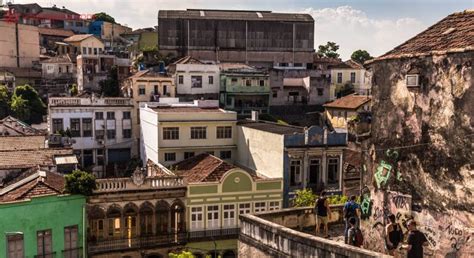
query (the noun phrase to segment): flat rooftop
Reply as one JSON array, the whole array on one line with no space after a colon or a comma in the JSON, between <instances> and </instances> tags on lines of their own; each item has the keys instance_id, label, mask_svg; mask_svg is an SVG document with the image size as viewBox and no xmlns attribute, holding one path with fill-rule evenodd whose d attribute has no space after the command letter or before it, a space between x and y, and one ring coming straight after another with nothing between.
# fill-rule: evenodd
<instances>
[{"instance_id":1,"label":"flat rooftop","mask_svg":"<svg viewBox=\"0 0 474 258\"><path fill-rule=\"evenodd\" d=\"M243 20L252 21L250 20L259 21L275 21L279 22L283 21L298 22L307 22L314 23L314 20L311 15L298 13L275 13L268 11L260 11L238 10L221 10L199 9L188 9L186 10L160 10L158 14L158 19L179 19L222 20Z\"/></svg>"},{"instance_id":2,"label":"flat rooftop","mask_svg":"<svg viewBox=\"0 0 474 258\"><path fill-rule=\"evenodd\" d=\"M221 109L217 107L200 107L188 106L190 107L182 106L176 106L178 107L170 106L160 106L156 107L152 107L153 110L159 113L185 113L189 112L208 113L226 113L226 111Z\"/></svg>"},{"instance_id":3,"label":"flat rooftop","mask_svg":"<svg viewBox=\"0 0 474 258\"><path fill-rule=\"evenodd\" d=\"M237 125L238 125L259 130L282 135L287 135L304 133L304 128L302 127L288 125L284 125L271 122L263 121L259 121L246 120L242 121L239 121Z\"/></svg>"}]
</instances>

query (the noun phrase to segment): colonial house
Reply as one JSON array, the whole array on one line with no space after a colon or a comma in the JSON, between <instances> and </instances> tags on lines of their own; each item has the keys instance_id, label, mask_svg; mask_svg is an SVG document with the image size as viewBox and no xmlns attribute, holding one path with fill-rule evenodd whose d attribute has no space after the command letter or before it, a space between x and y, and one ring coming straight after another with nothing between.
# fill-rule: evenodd
<instances>
[{"instance_id":1,"label":"colonial house","mask_svg":"<svg viewBox=\"0 0 474 258\"><path fill-rule=\"evenodd\" d=\"M140 108L141 144L141 156L144 163L150 160L157 164L160 163L167 166L201 153L209 153L220 157L223 159L233 160L236 150L236 131L237 114L232 111L227 111L219 108L216 101L209 100L205 101L195 101L191 104L178 103L174 104L159 103L155 105L146 105Z\"/></svg>"},{"instance_id":2,"label":"colonial house","mask_svg":"<svg viewBox=\"0 0 474 258\"><path fill-rule=\"evenodd\" d=\"M220 63L220 94L219 98L220 106L227 110L233 110L240 116L249 116L253 110L263 113L269 113L270 82L268 73L245 64L231 63Z\"/></svg>"},{"instance_id":3,"label":"colonial house","mask_svg":"<svg viewBox=\"0 0 474 258\"><path fill-rule=\"evenodd\" d=\"M283 198L282 194L283 185L282 178L268 178L237 166L207 153L203 153L172 165L173 172L183 178L186 188L186 215L188 238L186 248L198 256L203 257L207 255L226 257L237 257L237 237L239 229L239 222L238 218L240 214L256 213L281 209ZM206 250L206 246L210 246L216 245Z\"/></svg>"},{"instance_id":4,"label":"colonial house","mask_svg":"<svg viewBox=\"0 0 474 258\"><path fill-rule=\"evenodd\" d=\"M219 77L220 73L218 65L211 63L205 63L189 56L187 56L180 59L168 66L168 70L173 76L174 81L177 88L177 95L183 101L191 101L199 99L210 99L217 100L219 96L219 85L220 81Z\"/></svg>"},{"instance_id":5,"label":"colonial house","mask_svg":"<svg viewBox=\"0 0 474 258\"><path fill-rule=\"evenodd\" d=\"M345 89L345 87L351 88L356 94L365 95L371 95L371 81L370 73L360 64L352 60L348 60L337 64L330 66L331 70L331 78L330 99L332 100L341 97L341 91L351 89Z\"/></svg>"},{"instance_id":6,"label":"colonial house","mask_svg":"<svg viewBox=\"0 0 474 258\"><path fill-rule=\"evenodd\" d=\"M254 116L252 120L240 121L237 126L237 151L236 164L255 171L259 174L272 178L284 178L284 197L283 208L291 205L290 201L295 195L295 190L309 188L317 192L324 189L336 193L342 193L342 173L343 151L347 145L345 133L330 132L324 128L314 126L307 128L260 121Z\"/></svg>"},{"instance_id":7,"label":"colonial house","mask_svg":"<svg viewBox=\"0 0 474 258\"><path fill-rule=\"evenodd\" d=\"M74 35L74 32L70 30L43 27L39 27L38 29L40 40L41 54L54 54L56 51L57 46L56 42L61 42L65 39L70 37Z\"/></svg>"},{"instance_id":8,"label":"colonial house","mask_svg":"<svg viewBox=\"0 0 474 258\"><path fill-rule=\"evenodd\" d=\"M73 258L86 257L84 241L85 233L84 209L86 201L85 196L65 194L65 181L62 175L50 172L34 169L14 182L0 189L0 209L2 213L2 223L0 223L0 251L3 257L64 257ZM59 211L62 216L57 216Z\"/></svg>"},{"instance_id":9,"label":"colonial house","mask_svg":"<svg viewBox=\"0 0 474 258\"><path fill-rule=\"evenodd\" d=\"M48 130L50 134L60 133L68 136L73 139L73 145L74 153L78 156L79 164L83 169L94 172L99 177L117 175L116 173L123 170L129 160L133 157L137 155L136 145L132 136L132 119L131 115L133 108L131 99L127 98L99 98L94 95L78 97L55 97L49 98L48 111Z\"/></svg>"},{"instance_id":10,"label":"colonial house","mask_svg":"<svg viewBox=\"0 0 474 258\"><path fill-rule=\"evenodd\" d=\"M76 67L73 61L69 55L60 56L52 57L42 62L42 81L40 89L40 95L65 95L69 93L71 86L77 82L76 77Z\"/></svg>"},{"instance_id":11,"label":"colonial house","mask_svg":"<svg viewBox=\"0 0 474 258\"><path fill-rule=\"evenodd\" d=\"M348 123L351 120L353 120L364 114L369 114L371 111L371 96L359 95L351 94L335 100L331 102L324 104L323 106L325 109L325 118L329 121L333 128L347 129Z\"/></svg>"},{"instance_id":12,"label":"colonial house","mask_svg":"<svg viewBox=\"0 0 474 258\"><path fill-rule=\"evenodd\" d=\"M146 171L136 170L131 177L100 179L96 180L97 188L88 200L87 211L88 228L87 233L87 249L88 257L104 258L109 257L166 257L175 248L183 248L187 240L186 226L187 228L185 201L186 188L182 179L160 165L148 163Z\"/></svg>"},{"instance_id":13,"label":"colonial house","mask_svg":"<svg viewBox=\"0 0 474 258\"><path fill-rule=\"evenodd\" d=\"M58 54L70 54L71 56L86 55L96 55L100 54L104 52L104 43L100 39L96 37L92 34L77 34L79 35L74 35L63 40L63 42L57 42L58 46Z\"/></svg>"}]
</instances>

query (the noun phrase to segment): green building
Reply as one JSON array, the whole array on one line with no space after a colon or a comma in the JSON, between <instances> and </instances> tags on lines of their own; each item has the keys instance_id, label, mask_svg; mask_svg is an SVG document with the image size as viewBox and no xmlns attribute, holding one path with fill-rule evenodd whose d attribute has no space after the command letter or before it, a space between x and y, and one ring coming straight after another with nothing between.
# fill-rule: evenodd
<instances>
[{"instance_id":1,"label":"green building","mask_svg":"<svg viewBox=\"0 0 474 258\"><path fill-rule=\"evenodd\" d=\"M270 89L269 73L244 64L224 63L220 63L220 106L227 110L232 110L237 112L239 116L250 116L252 110L259 111L259 113L269 113Z\"/></svg>"},{"instance_id":2,"label":"green building","mask_svg":"<svg viewBox=\"0 0 474 258\"><path fill-rule=\"evenodd\" d=\"M237 241L239 229L239 214L254 213L281 209L283 199L283 183L282 178L268 178L226 162L210 154L204 153L177 163L173 167L177 175L182 176L187 187L186 198L186 208L188 239L186 248L199 258L208 255L224 257L237 257Z\"/></svg>"},{"instance_id":3,"label":"green building","mask_svg":"<svg viewBox=\"0 0 474 258\"><path fill-rule=\"evenodd\" d=\"M84 231L84 210L86 198L80 195L64 195L64 179L62 175L50 172L36 170L29 172L21 179L0 189L0 212L1 216L0 231L0 257L13 258L31 258L35 257L48 258L74 258L85 257L83 247Z\"/></svg>"}]
</instances>

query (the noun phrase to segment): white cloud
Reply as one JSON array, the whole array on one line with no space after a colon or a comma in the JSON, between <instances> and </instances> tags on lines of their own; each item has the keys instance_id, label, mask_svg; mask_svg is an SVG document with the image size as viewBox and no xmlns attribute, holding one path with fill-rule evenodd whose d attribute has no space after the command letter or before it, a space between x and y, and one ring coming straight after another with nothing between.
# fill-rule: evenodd
<instances>
[{"instance_id":1,"label":"white cloud","mask_svg":"<svg viewBox=\"0 0 474 258\"><path fill-rule=\"evenodd\" d=\"M378 56L390 50L425 29L427 27L420 21L413 18L400 18L395 20L387 19L376 19L368 17L366 13L349 6L341 6L336 8L330 8L318 9L308 8L302 11L302 13L308 13L312 15L315 20L315 48L320 45L324 44L328 41L333 41L340 45L339 53L343 59L348 59L354 50L361 49L365 49L373 56Z\"/></svg>"}]
</instances>

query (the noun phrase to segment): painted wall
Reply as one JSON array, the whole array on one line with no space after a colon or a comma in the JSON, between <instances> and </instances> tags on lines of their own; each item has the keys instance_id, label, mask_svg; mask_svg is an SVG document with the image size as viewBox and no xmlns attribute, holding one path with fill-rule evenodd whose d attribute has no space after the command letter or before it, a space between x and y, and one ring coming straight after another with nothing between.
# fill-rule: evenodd
<instances>
[{"instance_id":1,"label":"painted wall","mask_svg":"<svg viewBox=\"0 0 474 258\"><path fill-rule=\"evenodd\" d=\"M141 149L140 153L143 164L147 164L147 160L150 160L157 164L159 163L158 152L158 140L160 136L157 124L158 122L158 118L157 113L152 110L148 108L140 108L140 145Z\"/></svg>"},{"instance_id":2,"label":"painted wall","mask_svg":"<svg viewBox=\"0 0 474 258\"><path fill-rule=\"evenodd\" d=\"M83 220L83 209L86 203L85 197L76 195L67 195L65 196L51 196L34 198L30 200L12 203L6 203L0 204L0 208L2 216L2 223L0 223L0 253L2 257L7 254L6 245L6 233L11 232L23 232L24 252L25 257L34 257L37 253L37 231L52 229L53 252L56 252L56 257L61 256L64 249L64 227L78 225L78 247L84 247L83 240L83 229L84 225Z\"/></svg>"},{"instance_id":3,"label":"painted wall","mask_svg":"<svg viewBox=\"0 0 474 258\"><path fill-rule=\"evenodd\" d=\"M2 39L0 42L0 67L17 67L17 57L19 57L19 67L32 67L34 62L38 62L40 53L39 36L38 28L33 26L18 24L18 53L16 48L17 42L17 36L15 27L15 23L5 22L0 21L0 35L2 35Z\"/></svg>"},{"instance_id":4,"label":"painted wall","mask_svg":"<svg viewBox=\"0 0 474 258\"><path fill-rule=\"evenodd\" d=\"M174 74L175 82L177 86L177 93L185 95L190 94L190 95L199 94L219 94L219 79L220 73L218 65L210 64L176 64L176 73ZM191 81L191 76L202 76L202 88L193 88ZM210 85L208 76L213 76L213 83ZM183 76L183 82L181 85L179 82L179 76Z\"/></svg>"},{"instance_id":5,"label":"painted wall","mask_svg":"<svg viewBox=\"0 0 474 258\"><path fill-rule=\"evenodd\" d=\"M237 126L237 158L236 162L241 165L256 171L257 173L262 174L271 178L283 178L284 172L284 143L283 145L284 136L282 135L271 133L242 126Z\"/></svg>"},{"instance_id":6,"label":"painted wall","mask_svg":"<svg viewBox=\"0 0 474 258\"><path fill-rule=\"evenodd\" d=\"M330 96L331 100L335 99L338 91L347 83L351 83L351 72L355 72L356 76L355 77L355 82L351 84L354 86L354 91L364 96L369 91L370 94L371 90L371 80L370 73L363 69L331 69L331 81ZM337 79L338 77L338 73L342 73L342 81L340 84Z\"/></svg>"}]
</instances>

